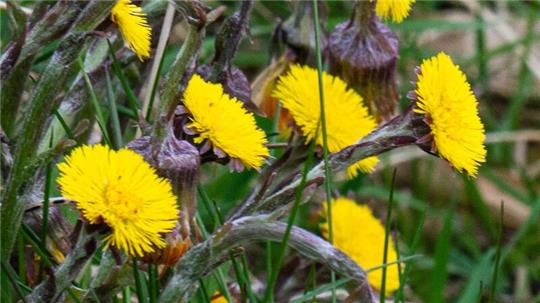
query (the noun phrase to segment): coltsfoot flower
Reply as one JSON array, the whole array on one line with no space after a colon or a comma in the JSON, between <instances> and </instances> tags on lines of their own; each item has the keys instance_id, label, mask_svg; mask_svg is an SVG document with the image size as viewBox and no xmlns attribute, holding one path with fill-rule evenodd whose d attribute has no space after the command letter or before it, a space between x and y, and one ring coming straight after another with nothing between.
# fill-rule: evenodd
<instances>
[{"instance_id":1,"label":"coltsfoot flower","mask_svg":"<svg viewBox=\"0 0 540 303\"><path fill-rule=\"evenodd\" d=\"M333 238L333 245L352 258L358 265L367 270L382 265L384 256L385 229L380 221L374 216L369 208L365 205L358 205L355 201L342 197L332 201L332 216ZM399 288L399 269L397 264L387 265L387 272L385 289L388 295ZM382 279L382 269L379 269L368 272L367 276L368 280L373 287L380 290ZM387 253L387 263L395 262L397 259L397 254L393 242L389 239ZM328 239L329 235L329 226L328 222L324 222L320 226L323 236ZM325 202L323 213L326 220L328 220L328 214Z\"/></svg>"},{"instance_id":2,"label":"coltsfoot flower","mask_svg":"<svg viewBox=\"0 0 540 303\"><path fill-rule=\"evenodd\" d=\"M376 126L375 120L370 116L361 96L347 87L346 83L337 77L324 73L323 78L325 101L325 110L328 148L331 154L353 144L373 130ZM318 131L320 120L320 108L318 88L318 78L316 70L307 66L293 65L288 73L279 79L275 89L273 95L280 100L284 108L288 110L306 138L306 144L315 139L317 145L322 146L323 142L322 131ZM354 176L358 171L369 172L373 170L378 160L374 157L361 160L352 166L349 175Z\"/></svg>"},{"instance_id":3,"label":"coltsfoot flower","mask_svg":"<svg viewBox=\"0 0 540 303\"><path fill-rule=\"evenodd\" d=\"M479 117L477 100L472 91L465 75L449 56L442 52L432 58L424 60L421 65L416 89L413 94L416 99L415 113L425 116L424 120L431 130L432 151L450 162L453 167L460 172L464 171L471 176L476 177L479 165L485 161L486 151L484 144L485 136L483 124Z\"/></svg>"},{"instance_id":4,"label":"coltsfoot flower","mask_svg":"<svg viewBox=\"0 0 540 303\"><path fill-rule=\"evenodd\" d=\"M123 38L130 49L135 52L139 59L142 60L150 56L151 36L151 28L146 19L146 15L140 7L131 3L131 0L118 0L111 12L111 20L118 25Z\"/></svg>"},{"instance_id":5,"label":"coltsfoot flower","mask_svg":"<svg viewBox=\"0 0 540 303\"><path fill-rule=\"evenodd\" d=\"M269 155L269 149L265 146L267 142L265 133L257 127L254 115L246 111L241 102L225 93L221 84L214 84L203 80L200 76L195 74L190 80L184 94L184 105L191 115L190 121L187 125L188 129L192 130L197 134L193 141L199 144L207 140L218 157L224 157L228 155L232 161L239 161L245 166L257 169L263 165L265 160Z\"/></svg>"},{"instance_id":6,"label":"coltsfoot flower","mask_svg":"<svg viewBox=\"0 0 540 303\"><path fill-rule=\"evenodd\" d=\"M349 179L351 179L355 177L360 173L365 173L365 174L373 172L376 166L379 162L379 158L377 157L369 157L355 163L351 165L347 168L347 174Z\"/></svg>"},{"instance_id":7,"label":"coltsfoot flower","mask_svg":"<svg viewBox=\"0 0 540 303\"><path fill-rule=\"evenodd\" d=\"M398 23L402 22L408 15L411 9L412 4L417 0L376 0L376 13L381 19L385 20L390 19L395 22Z\"/></svg>"},{"instance_id":8,"label":"coltsfoot flower","mask_svg":"<svg viewBox=\"0 0 540 303\"><path fill-rule=\"evenodd\" d=\"M228 302L224 295L222 294L218 291L216 291L212 296L210 299L211 299L210 303L226 303Z\"/></svg>"},{"instance_id":9,"label":"coltsfoot flower","mask_svg":"<svg viewBox=\"0 0 540 303\"><path fill-rule=\"evenodd\" d=\"M83 217L91 224L105 223L111 230L111 234L106 237L106 243L114 246L125 251L130 255L139 257L154 250L165 246L163 234L170 232L175 227L178 217L178 206L170 184L166 179L158 177L154 169L138 154L128 149L114 151L103 145L77 147L58 167L60 171L59 183L62 195L66 198L75 201L76 206L81 212Z\"/></svg>"}]
</instances>

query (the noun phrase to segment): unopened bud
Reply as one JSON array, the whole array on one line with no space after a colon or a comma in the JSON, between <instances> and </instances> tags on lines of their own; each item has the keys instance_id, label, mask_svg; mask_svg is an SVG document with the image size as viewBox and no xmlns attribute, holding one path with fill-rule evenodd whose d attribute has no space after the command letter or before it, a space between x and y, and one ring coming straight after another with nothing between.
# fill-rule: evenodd
<instances>
[{"instance_id":1,"label":"unopened bud","mask_svg":"<svg viewBox=\"0 0 540 303\"><path fill-rule=\"evenodd\" d=\"M379 120L388 120L393 116L398 100L398 92L396 74L396 65L399 49L397 36L375 16L374 2L366 1L359 1L356 5L353 17L350 21L337 25L331 34L328 43L328 49L331 73L342 78L365 99L372 114Z\"/></svg>"}]
</instances>

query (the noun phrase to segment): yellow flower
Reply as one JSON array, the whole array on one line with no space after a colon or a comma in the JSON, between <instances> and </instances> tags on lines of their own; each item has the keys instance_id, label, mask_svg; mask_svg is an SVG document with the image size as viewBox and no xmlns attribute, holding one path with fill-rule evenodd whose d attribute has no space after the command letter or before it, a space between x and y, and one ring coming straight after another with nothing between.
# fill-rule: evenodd
<instances>
[{"instance_id":1,"label":"yellow flower","mask_svg":"<svg viewBox=\"0 0 540 303\"><path fill-rule=\"evenodd\" d=\"M111 12L111 18L119 27L121 33L129 48L133 50L139 58L141 60L150 56L151 36L151 28L147 22L145 14L141 8L131 3L131 0L118 0Z\"/></svg>"},{"instance_id":2,"label":"yellow flower","mask_svg":"<svg viewBox=\"0 0 540 303\"><path fill-rule=\"evenodd\" d=\"M370 116L361 96L347 87L346 83L337 77L323 73L323 87L325 99L325 110L328 150L333 153L353 144L373 130L376 126L375 119ZM290 70L285 76L281 76L275 89L273 95L280 100L284 107L288 110L306 138L306 144L314 139L319 146L323 145L322 131L317 130L320 123L320 107L317 71L307 66L293 65ZM369 172L373 170L378 161L376 157L371 157L358 162L350 168L349 175L354 176L358 171Z\"/></svg>"},{"instance_id":3,"label":"yellow flower","mask_svg":"<svg viewBox=\"0 0 540 303\"><path fill-rule=\"evenodd\" d=\"M265 145L267 141L264 132L257 128L254 116L245 110L241 102L225 93L221 85L206 82L198 75L193 75L184 93L184 105L192 116L188 127L196 132L199 136L194 139L194 143L201 143L205 140L209 140L211 144L231 157L240 161L245 167L260 168L264 163L265 158L270 154Z\"/></svg>"},{"instance_id":4,"label":"yellow flower","mask_svg":"<svg viewBox=\"0 0 540 303\"><path fill-rule=\"evenodd\" d=\"M464 74L458 66L454 64L449 56L441 52L437 55L422 62L416 90L417 99L415 112L424 115L430 128L433 139L433 151L437 152L441 157L447 160L460 172L465 171L471 176L476 176L480 163L485 162L486 152L484 144L485 137L483 124L478 114L477 101Z\"/></svg>"},{"instance_id":5,"label":"yellow flower","mask_svg":"<svg viewBox=\"0 0 540 303\"><path fill-rule=\"evenodd\" d=\"M63 196L68 199L73 200L85 219L92 224L104 222L112 229L111 233L106 239L107 245L111 244L133 256L139 256L165 246L162 234L169 232L175 227L178 216L178 210L177 203L170 184L167 180L157 176L155 170L138 154L128 149L114 151L103 145L77 147L64 161L58 165L60 176L58 181Z\"/></svg>"},{"instance_id":6,"label":"yellow flower","mask_svg":"<svg viewBox=\"0 0 540 303\"><path fill-rule=\"evenodd\" d=\"M370 209L365 205L359 205L349 199L342 197L332 201L333 245L349 256L360 266L366 270L382 265L384 256L385 229L379 220L374 217ZM399 276L397 263L387 266L386 283L386 293L389 294L399 288ZM382 269L377 269L367 273L368 280L373 287L380 290L382 279ZM389 238L387 254L387 264L393 262L397 262L397 254L393 242ZM329 233L329 226L327 222L323 222L320 226L323 236L328 239ZM326 205L325 202L324 217L328 220Z\"/></svg>"},{"instance_id":7,"label":"yellow flower","mask_svg":"<svg viewBox=\"0 0 540 303\"><path fill-rule=\"evenodd\" d=\"M376 13L380 18L385 20L390 19L398 23L402 22L408 15L410 11L412 4L417 0L376 0Z\"/></svg>"},{"instance_id":8,"label":"yellow flower","mask_svg":"<svg viewBox=\"0 0 540 303\"><path fill-rule=\"evenodd\" d=\"M379 161L379 157L368 157L357 162L348 167L347 172L348 178L351 179L355 177L360 173L358 172L365 173L369 173L373 172L375 168Z\"/></svg>"},{"instance_id":9,"label":"yellow flower","mask_svg":"<svg viewBox=\"0 0 540 303\"><path fill-rule=\"evenodd\" d=\"M215 291L211 298L210 302L213 303L228 303L228 302L224 295L219 292L220 291Z\"/></svg>"}]
</instances>

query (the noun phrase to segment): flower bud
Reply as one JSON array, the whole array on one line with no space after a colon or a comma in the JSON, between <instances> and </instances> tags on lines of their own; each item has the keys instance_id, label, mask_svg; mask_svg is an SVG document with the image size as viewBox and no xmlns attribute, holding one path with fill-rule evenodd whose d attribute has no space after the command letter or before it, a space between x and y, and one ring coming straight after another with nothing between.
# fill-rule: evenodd
<instances>
[{"instance_id":1,"label":"flower bud","mask_svg":"<svg viewBox=\"0 0 540 303\"><path fill-rule=\"evenodd\" d=\"M320 18L319 24L316 24L313 15L313 4L309 1L292 1L294 5L293 15L283 23L281 30L282 39L287 46L294 51L298 58L298 62L314 65L316 60L315 26L319 26L321 34L320 41L322 46L326 45L327 39L324 33L324 22L327 18L328 12L328 8L324 1L316 1L319 8Z\"/></svg>"},{"instance_id":2,"label":"flower bud","mask_svg":"<svg viewBox=\"0 0 540 303\"><path fill-rule=\"evenodd\" d=\"M384 24L380 22L374 11L374 3L369 1L359 1L356 5L353 16L350 21L337 25L329 38L328 49L331 73L341 77L367 101L371 114L379 120L389 120L395 112L395 108L398 101L398 92L396 74L396 62L399 51L397 36Z\"/></svg>"}]
</instances>

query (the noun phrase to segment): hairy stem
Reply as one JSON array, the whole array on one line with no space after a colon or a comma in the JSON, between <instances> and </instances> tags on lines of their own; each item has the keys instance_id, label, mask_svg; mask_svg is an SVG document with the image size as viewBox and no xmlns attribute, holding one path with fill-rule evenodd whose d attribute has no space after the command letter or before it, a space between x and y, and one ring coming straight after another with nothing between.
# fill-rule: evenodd
<instances>
[{"instance_id":1,"label":"hairy stem","mask_svg":"<svg viewBox=\"0 0 540 303\"><path fill-rule=\"evenodd\" d=\"M78 240L74 248L54 273L46 280L36 287L30 295L26 298L28 302L54 302L59 301L59 299L64 290L73 282L85 265L94 253L97 247L96 233L88 233L85 226L83 226L80 232Z\"/></svg>"},{"instance_id":2,"label":"hairy stem","mask_svg":"<svg viewBox=\"0 0 540 303\"><path fill-rule=\"evenodd\" d=\"M365 158L378 155L393 149L413 144L427 133L423 126L416 126L417 118L412 110L410 109L381 126L354 144L336 153L329 155L328 162L328 170L334 173L344 170L350 165ZM301 172L295 172L286 186L275 187L266 194L263 199L255 201L251 200L247 200L245 205L237 208L230 218L235 219L248 215L259 214L274 214L274 216L281 216L294 200L296 191L301 183ZM306 186L318 186L322 185L325 179L325 166L324 161L321 161L307 173Z\"/></svg>"},{"instance_id":3,"label":"hairy stem","mask_svg":"<svg viewBox=\"0 0 540 303\"><path fill-rule=\"evenodd\" d=\"M172 66L165 82L158 113L154 125L154 132L158 139L163 139L166 134L166 126L172 117L183 92L182 86L186 85L190 75L195 68L196 62L205 34L204 26L206 21L206 15L202 6L199 2L185 2L177 1L173 4L184 16L188 22L188 34Z\"/></svg>"},{"instance_id":4,"label":"hairy stem","mask_svg":"<svg viewBox=\"0 0 540 303\"><path fill-rule=\"evenodd\" d=\"M239 246L260 241L281 241L288 225L281 222L266 222L266 217L249 217L226 224L210 239L196 246L186 253L176 267L176 273L169 282L161 294L159 302L163 303L178 302L187 302L197 288L198 279L202 278L218 266L227 254ZM363 302L372 302L373 294L367 281L365 271L346 255L321 238L309 232L297 227L292 227L288 245L306 257L326 265L342 276L351 278L355 286L355 293L359 294Z\"/></svg>"},{"instance_id":5,"label":"hairy stem","mask_svg":"<svg viewBox=\"0 0 540 303\"><path fill-rule=\"evenodd\" d=\"M9 228L2 228L1 233L3 244L1 248L1 260L7 260L11 252L20 226L25 205L24 201L18 199L19 195L24 192L28 177L32 172L27 168L35 156L43 131L47 129L48 120L54 108L58 107L59 99L54 97L59 91L58 87L63 87L67 79L67 75L74 63L86 38L88 31L92 30L108 16L114 2L104 1L93 1L87 6L73 26L69 35L65 37L51 59L37 85L23 120L21 128L22 132L15 148L14 155L14 164L10 172L2 202L0 218L4 227L9 225Z\"/></svg>"}]
</instances>

